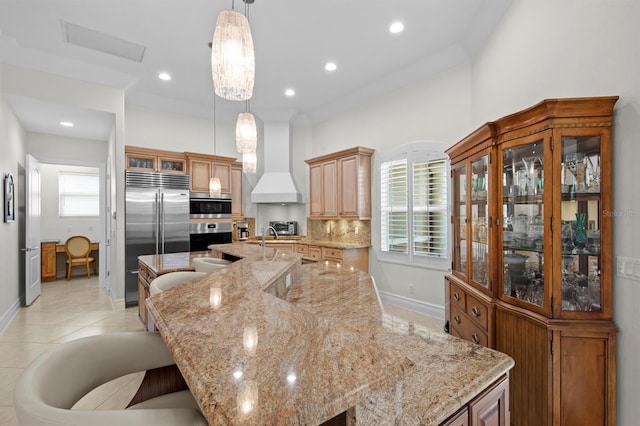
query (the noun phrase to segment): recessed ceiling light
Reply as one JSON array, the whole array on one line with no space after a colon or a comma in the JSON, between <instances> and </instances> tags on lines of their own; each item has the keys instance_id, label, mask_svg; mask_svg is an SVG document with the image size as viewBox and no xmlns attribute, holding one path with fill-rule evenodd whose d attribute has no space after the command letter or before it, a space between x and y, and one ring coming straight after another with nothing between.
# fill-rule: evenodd
<instances>
[{"instance_id":1,"label":"recessed ceiling light","mask_svg":"<svg viewBox=\"0 0 640 426\"><path fill-rule=\"evenodd\" d=\"M337 69L337 65L333 62L328 62L325 66L325 70L330 71L335 71Z\"/></svg>"},{"instance_id":2,"label":"recessed ceiling light","mask_svg":"<svg viewBox=\"0 0 640 426\"><path fill-rule=\"evenodd\" d=\"M396 34L401 32L404 30L404 26L402 22L396 21L390 25L389 30L391 33Z\"/></svg>"},{"instance_id":3,"label":"recessed ceiling light","mask_svg":"<svg viewBox=\"0 0 640 426\"><path fill-rule=\"evenodd\" d=\"M164 81L168 81L172 78L170 74L166 72L161 72L158 76L158 78Z\"/></svg>"},{"instance_id":4,"label":"recessed ceiling light","mask_svg":"<svg viewBox=\"0 0 640 426\"><path fill-rule=\"evenodd\" d=\"M60 124L61 126L66 127L72 127L75 125L71 122L65 121L61 121Z\"/></svg>"},{"instance_id":5,"label":"recessed ceiling light","mask_svg":"<svg viewBox=\"0 0 640 426\"><path fill-rule=\"evenodd\" d=\"M295 91L292 89L290 88L285 90L285 95L289 97L291 97L295 95Z\"/></svg>"}]
</instances>

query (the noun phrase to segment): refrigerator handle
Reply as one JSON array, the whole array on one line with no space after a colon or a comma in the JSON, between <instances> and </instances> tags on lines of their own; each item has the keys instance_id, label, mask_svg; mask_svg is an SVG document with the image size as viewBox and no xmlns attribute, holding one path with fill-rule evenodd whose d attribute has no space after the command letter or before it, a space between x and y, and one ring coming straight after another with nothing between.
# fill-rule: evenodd
<instances>
[{"instance_id":1,"label":"refrigerator handle","mask_svg":"<svg viewBox=\"0 0 640 426\"><path fill-rule=\"evenodd\" d=\"M159 208L160 210L159 199L159 194L157 191L155 194L155 254L159 254L159 241L160 223Z\"/></svg>"},{"instance_id":2,"label":"refrigerator handle","mask_svg":"<svg viewBox=\"0 0 640 426\"><path fill-rule=\"evenodd\" d=\"M160 211L161 219L160 223L161 229L161 254L164 254L164 230L165 232L164 225L165 218L164 215L164 193L162 192L160 193L161 201L160 203L161 207L161 213Z\"/></svg>"}]
</instances>

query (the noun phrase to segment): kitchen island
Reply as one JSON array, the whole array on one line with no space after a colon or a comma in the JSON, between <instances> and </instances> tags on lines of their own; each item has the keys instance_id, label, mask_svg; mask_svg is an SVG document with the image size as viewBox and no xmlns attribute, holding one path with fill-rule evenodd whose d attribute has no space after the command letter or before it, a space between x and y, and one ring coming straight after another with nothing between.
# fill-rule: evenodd
<instances>
[{"instance_id":1,"label":"kitchen island","mask_svg":"<svg viewBox=\"0 0 640 426\"><path fill-rule=\"evenodd\" d=\"M352 424L443 424L459 414L465 416L497 386L502 390L497 403L508 420L508 392L505 384L513 361L506 355L383 313L372 278L362 271L322 263L301 265L300 254L246 244L211 245L213 255L242 259L218 271L147 299L147 307L209 424L320 424L341 414ZM177 268L189 268L183 265L172 265Z\"/></svg>"}]
</instances>

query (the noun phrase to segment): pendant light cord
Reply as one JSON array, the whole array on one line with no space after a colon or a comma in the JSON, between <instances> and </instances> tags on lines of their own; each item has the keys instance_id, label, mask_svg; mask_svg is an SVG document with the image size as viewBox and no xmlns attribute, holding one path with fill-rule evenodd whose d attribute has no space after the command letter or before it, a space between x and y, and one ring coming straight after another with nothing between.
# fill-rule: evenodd
<instances>
[{"instance_id":1,"label":"pendant light cord","mask_svg":"<svg viewBox=\"0 0 640 426\"><path fill-rule=\"evenodd\" d=\"M214 92L213 111L213 122L214 126L213 133L213 145L214 157L216 154L216 127L217 129L216 122L216 98L217 96Z\"/></svg>"}]
</instances>

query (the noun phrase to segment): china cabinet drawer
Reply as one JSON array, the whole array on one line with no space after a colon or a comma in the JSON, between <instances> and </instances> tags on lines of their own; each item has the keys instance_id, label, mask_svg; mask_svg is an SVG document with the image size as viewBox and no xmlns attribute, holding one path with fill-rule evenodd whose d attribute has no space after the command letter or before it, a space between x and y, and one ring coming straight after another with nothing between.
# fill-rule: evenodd
<instances>
[{"instance_id":1,"label":"china cabinet drawer","mask_svg":"<svg viewBox=\"0 0 640 426\"><path fill-rule=\"evenodd\" d=\"M486 332L488 328L488 307L483 303L476 298L468 294L466 297L467 310L466 311L469 317Z\"/></svg>"},{"instance_id":2,"label":"china cabinet drawer","mask_svg":"<svg viewBox=\"0 0 640 426\"><path fill-rule=\"evenodd\" d=\"M327 260L341 261L343 258L343 251L340 249L322 247L322 259Z\"/></svg>"},{"instance_id":3,"label":"china cabinet drawer","mask_svg":"<svg viewBox=\"0 0 640 426\"><path fill-rule=\"evenodd\" d=\"M462 288L457 285L450 282L450 302L452 307L455 306L463 312L466 312L466 293L462 289Z\"/></svg>"},{"instance_id":4,"label":"china cabinet drawer","mask_svg":"<svg viewBox=\"0 0 640 426\"><path fill-rule=\"evenodd\" d=\"M457 332L452 334L483 346L488 346L488 337L487 333L470 319L468 315L461 311L456 307L452 305L451 314L451 322L452 328Z\"/></svg>"}]
</instances>

